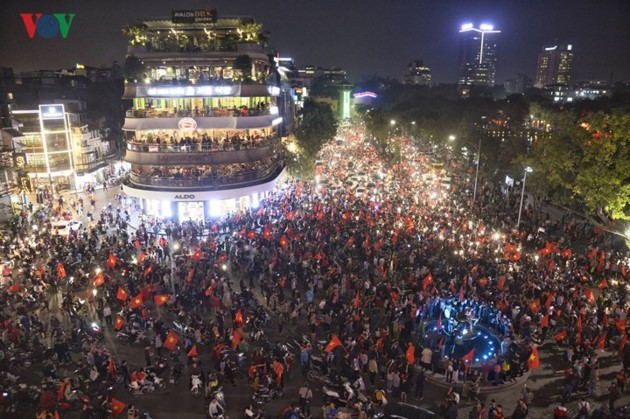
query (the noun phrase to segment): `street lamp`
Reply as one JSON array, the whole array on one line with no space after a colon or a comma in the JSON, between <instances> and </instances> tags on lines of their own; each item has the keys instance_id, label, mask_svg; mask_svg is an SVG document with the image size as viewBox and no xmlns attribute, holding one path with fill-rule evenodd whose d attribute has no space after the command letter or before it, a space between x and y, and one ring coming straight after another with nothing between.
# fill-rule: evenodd
<instances>
[{"instance_id":1,"label":"street lamp","mask_svg":"<svg viewBox=\"0 0 630 419\"><path fill-rule=\"evenodd\" d=\"M450 140L448 141L453 141L457 138L456 137L455 135L449 135L448 139Z\"/></svg>"},{"instance_id":2,"label":"street lamp","mask_svg":"<svg viewBox=\"0 0 630 419\"><path fill-rule=\"evenodd\" d=\"M392 126L396 124L396 121L392 119L391 121L390 119L390 125L392 125Z\"/></svg>"},{"instance_id":3,"label":"street lamp","mask_svg":"<svg viewBox=\"0 0 630 419\"><path fill-rule=\"evenodd\" d=\"M533 170L531 167L527 166L524 171L524 175L522 189L521 197L518 216L517 224L517 228L519 227L521 219L522 210L524 199L525 186L526 182L527 173L531 173Z\"/></svg>"}]
</instances>

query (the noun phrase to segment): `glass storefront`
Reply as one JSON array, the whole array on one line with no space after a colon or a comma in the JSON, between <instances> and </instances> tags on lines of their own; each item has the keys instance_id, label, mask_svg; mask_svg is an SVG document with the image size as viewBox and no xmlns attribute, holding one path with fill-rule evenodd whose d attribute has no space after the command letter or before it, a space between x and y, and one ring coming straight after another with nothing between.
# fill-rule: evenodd
<instances>
[{"instance_id":1,"label":"glass storefront","mask_svg":"<svg viewBox=\"0 0 630 419\"><path fill-rule=\"evenodd\" d=\"M178 209L179 221L205 221L206 217L204 213L204 203L201 201L197 201L195 202L178 202Z\"/></svg>"}]
</instances>

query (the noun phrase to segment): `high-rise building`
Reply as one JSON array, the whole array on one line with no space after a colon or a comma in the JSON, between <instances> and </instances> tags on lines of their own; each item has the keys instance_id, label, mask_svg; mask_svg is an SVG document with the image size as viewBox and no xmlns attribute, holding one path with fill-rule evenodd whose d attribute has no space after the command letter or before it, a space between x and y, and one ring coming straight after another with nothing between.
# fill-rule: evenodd
<instances>
[{"instance_id":1,"label":"high-rise building","mask_svg":"<svg viewBox=\"0 0 630 419\"><path fill-rule=\"evenodd\" d=\"M544 47L538 58L535 87L541 88L545 86L554 84L569 85L571 80L571 76L573 56L572 44L557 44L550 47Z\"/></svg>"},{"instance_id":2,"label":"high-rise building","mask_svg":"<svg viewBox=\"0 0 630 419\"><path fill-rule=\"evenodd\" d=\"M422 60L416 60L409 63L408 70L405 76L405 83L410 84L430 86L431 84L431 69L427 66L425 66Z\"/></svg>"},{"instance_id":3,"label":"high-rise building","mask_svg":"<svg viewBox=\"0 0 630 419\"><path fill-rule=\"evenodd\" d=\"M461 86L480 86L491 87L495 85L496 63L497 58L496 53L497 44L496 40L500 30L494 29L493 25L487 24L482 24L476 29L472 23L468 23L461 26L460 33L459 68L459 75L458 84Z\"/></svg>"},{"instance_id":4,"label":"high-rise building","mask_svg":"<svg viewBox=\"0 0 630 419\"><path fill-rule=\"evenodd\" d=\"M282 178L284 171L283 148L279 136L290 95L286 94L287 79L279 73L277 59L267 46L262 26L250 17L233 17L217 18L213 11L198 10L194 11L173 11L171 18L147 20L125 29L130 38L127 63L136 63L136 75L129 74L123 98L133 100L133 106L127 113L123 129L127 147L125 161L131 164L130 175L124 186L126 192L143 210L160 217L182 221L208 219L258 206Z\"/></svg>"}]
</instances>

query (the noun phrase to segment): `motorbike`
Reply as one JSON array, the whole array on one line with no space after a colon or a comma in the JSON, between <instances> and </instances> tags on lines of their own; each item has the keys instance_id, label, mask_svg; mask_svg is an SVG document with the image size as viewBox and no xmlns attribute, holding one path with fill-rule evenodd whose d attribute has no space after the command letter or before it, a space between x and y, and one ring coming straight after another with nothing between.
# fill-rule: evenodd
<instances>
[{"instance_id":1,"label":"motorbike","mask_svg":"<svg viewBox=\"0 0 630 419\"><path fill-rule=\"evenodd\" d=\"M333 402L338 406L345 406L353 403L357 401L364 403L368 401L367 397L362 392L355 390L349 382L345 382L343 385L341 390L336 390L323 385L322 392L324 396L324 399L327 404Z\"/></svg>"},{"instance_id":2,"label":"motorbike","mask_svg":"<svg viewBox=\"0 0 630 419\"><path fill-rule=\"evenodd\" d=\"M277 390L272 388L266 387L262 387L251 397L257 404L263 404L275 399L279 398L283 395L283 391L280 389Z\"/></svg>"},{"instance_id":3,"label":"motorbike","mask_svg":"<svg viewBox=\"0 0 630 419\"><path fill-rule=\"evenodd\" d=\"M194 397L199 397L202 393L203 392L202 383L201 379L199 375L192 375L191 380L191 390L190 390Z\"/></svg>"},{"instance_id":4,"label":"motorbike","mask_svg":"<svg viewBox=\"0 0 630 419\"><path fill-rule=\"evenodd\" d=\"M148 380L141 382L137 381L133 381L129 386L129 391L133 397L139 397L146 393L155 391L155 388L152 382Z\"/></svg>"}]
</instances>

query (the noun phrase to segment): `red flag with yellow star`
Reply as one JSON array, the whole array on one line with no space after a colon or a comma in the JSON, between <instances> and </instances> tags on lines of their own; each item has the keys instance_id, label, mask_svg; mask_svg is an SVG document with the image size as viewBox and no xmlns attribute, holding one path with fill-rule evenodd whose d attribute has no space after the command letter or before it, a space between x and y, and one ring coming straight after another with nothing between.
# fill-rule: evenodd
<instances>
[{"instance_id":1,"label":"red flag with yellow star","mask_svg":"<svg viewBox=\"0 0 630 419\"><path fill-rule=\"evenodd\" d=\"M170 330L164 343L163 346L172 351L176 346L178 341L178 337L176 333L172 330Z\"/></svg>"},{"instance_id":2,"label":"red flag with yellow star","mask_svg":"<svg viewBox=\"0 0 630 419\"><path fill-rule=\"evenodd\" d=\"M127 406L126 404L112 397L111 402L111 407L112 417L115 417L124 411L124 410Z\"/></svg>"},{"instance_id":3,"label":"red flag with yellow star","mask_svg":"<svg viewBox=\"0 0 630 419\"><path fill-rule=\"evenodd\" d=\"M155 295L154 298L155 304L159 306L164 304L168 302L170 299L170 295L166 294L162 294L164 295Z\"/></svg>"},{"instance_id":4,"label":"red flag with yellow star","mask_svg":"<svg viewBox=\"0 0 630 419\"><path fill-rule=\"evenodd\" d=\"M143 302L142 295L142 293L139 293L137 296L132 299L130 303L130 307L133 309L137 308L141 306Z\"/></svg>"},{"instance_id":5,"label":"red flag with yellow star","mask_svg":"<svg viewBox=\"0 0 630 419\"><path fill-rule=\"evenodd\" d=\"M538 355L538 351L536 347L532 347L532 353L528 359L528 364L530 369L539 368L540 366L540 360Z\"/></svg>"},{"instance_id":6,"label":"red flag with yellow star","mask_svg":"<svg viewBox=\"0 0 630 419\"><path fill-rule=\"evenodd\" d=\"M187 355L189 358L193 358L198 356L196 345L193 345L189 352L188 351Z\"/></svg>"},{"instance_id":7,"label":"red flag with yellow star","mask_svg":"<svg viewBox=\"0 0 630 419\"><path fill-rule=\"evenodd\" d=\"M61 262L59 262L57 266L57 268L58 278L62 279L66 277L66 274L64 264Z\"/></svg>"},{"instance_id":8,"label":"red flag with yellow star","mask_svg":"<svg viewBox=\"0 0 630 419\"><path fill-rule=\"evenodd\" d=\"M117 299L124 301L128 298L128 294L125 290L120 287L119 286L117 293Z\"/></svg>"},{"instance_id":9,"label":"red flag with yellow star","mask_svg":"<svg viewBox=\"0 0 630 419\"><path fill-rule=\"evenodd\" d=\"M107 262L108 267L113 268L111 269L115 268L117 262L117 258L114 254L110 254L108 257Z\"/></svg>"},{"instance_id":10,"label":"red flag with yellow star","mask_svg":"<svg viewBox=\"0 0 630 419\"><path fill-rule=\"evenodd\" d=\"M99 286L104 284L104 277L102 273L98 273L100 274L97 274L93 282L94 286Z\"/></svg>"},{"instance_id":11,"label":"red flag with yellow star","mask_svg":"<svg viewBox=\"0 0 630 419\"><path fill-rule=\"evenodd\" d=\"M115 324L114 326L116 330L120 330L124 324L124 318L118 315L117 315L115 320Z\"/></svg>"}]
</instances>

